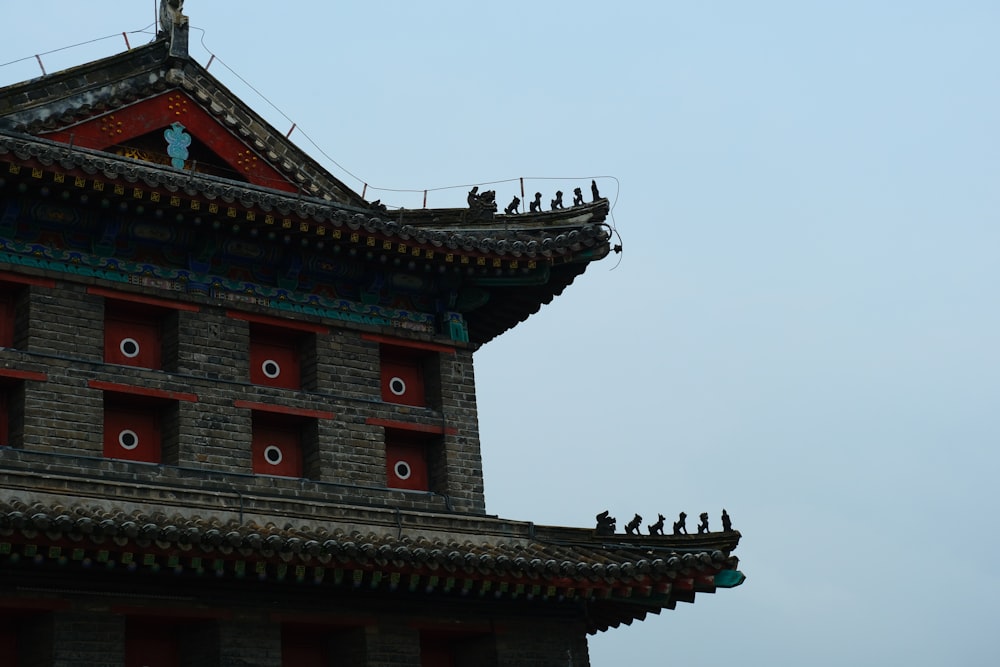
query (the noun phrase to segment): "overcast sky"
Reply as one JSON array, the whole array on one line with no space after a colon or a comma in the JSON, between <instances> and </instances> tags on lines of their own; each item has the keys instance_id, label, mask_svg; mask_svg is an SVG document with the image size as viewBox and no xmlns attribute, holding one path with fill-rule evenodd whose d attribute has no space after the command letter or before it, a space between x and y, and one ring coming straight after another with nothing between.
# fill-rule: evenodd
<instances>
[{"instance_id":1,"label":"overcast sky","mask_svg":"<svg viewBox=\"0 0 1000 667\"><path fill-rule=\"evenodd\" d=\"M613 220L625 252L594 265L551 305L475 354L488 511L509 518L590 528L603 508L619 518L710 514L713 529L725 507L744 536L738 551L747 583L590 639L593 667L674 665L997 665L1000 574L991 562L999 545L997 490L1000 430L1000 230L1000 4L985 1L693 2L346 2L188 0L193 56L232 89L294 140L351 187L391 206L433 206L462 205L469 186L525 177L528 194L597 184L614 203ZM49 72L123 49L123 30L135 46L149 41L155 0L106 0L98 3L4 3L0 61L3 84L41 74L33 55L109 35L113 39L41 57ZM491 185L502 207L520 190L514 182Z\"/></svg>"}]
</instances>

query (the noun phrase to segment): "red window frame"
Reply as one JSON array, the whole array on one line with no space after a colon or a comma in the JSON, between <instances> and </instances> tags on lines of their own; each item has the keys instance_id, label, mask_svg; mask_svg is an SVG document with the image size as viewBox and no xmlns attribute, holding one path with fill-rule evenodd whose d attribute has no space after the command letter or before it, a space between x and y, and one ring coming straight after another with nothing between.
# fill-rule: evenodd
<instances>
[{"instance_id":1,"label":"red window frame","mask_svg":"<svg viewBox=\"0 0 1000 667\"><path fill-rule=\"evenodd\" d=\"M404 349L383 346L380 356L380 383L382 400L389 403L422 407L427 407L424 372L425 354Z\"/></svg>"},{"instance_id":2,"label":"red window frame","mask_svg":"<svg viewBox=\"0 0 1000 667\"><path fill-rule=\"evenodd\" d=\"M330 635L330 628L319 626L287 625L282 625L281 634L281 667L326 667L331 664Z\"/></svg>"},{"instance_id":3,"label":"red window frame","mask_svg":"<svg viewBox=\"0 0 1000 667\"><path fill-rule=\"evenodd\" d=\"M385 447L386 461L386 485L390 488L423 491L431 491L430 454L430 441L426 435L404 431L387 430Z\"/></svg>"},{"instance_id":4,"label":"red window frame","mask_svg":"<svg viewBox=\"0 0 1000 667\"><path fill-rule=\"evenodd\" d=\"M156 370L162 369L162 326L164 311L152 307L125 301L109 300L105 302L104 351L105 362Z\"/></svg>"},{"instance_id":5,"label":"red window frame","mask_svg":"<svg viewBox=\"0 0 1000 667\"><path fill-rule=\"evenodd\" d=\"M15 294L13 288L9 285L0 283L0 347L12 348L14 344L15 324Z\"/></svg>"},{"instance_id":6,"label":"red window frame","mask_svg":"<svg viewBox=\"0 0 1000 667\"><path fill-rule=\"evenodd\" d=\"M103 451L105 458L157 464L162 463L162 431L159 410L153 405L138 403L124 403L112 401L109 405L106 401L104 413Z\"/></svg>"},{"instance_id":7,"label":"red window frame","mask_svg":"<svg viewBox=\"0 0 1000 667\"><path fill-rule=\"evenodd\" d=\"M254 384L297 390L301 388L301 357L300 353L301 337L300 331L284 330L251 324L250 333L250 380Z\"/></svg>"},{"instance_id":8,"label":"red window frame","mask_svg":"<svg viewBox=\"0 0 1000 667\"><path fill-rule=\"evenodd\" d=\"M257 413L253 418L251 448L253 473L257 474L296 478L304 478L304 470L301 420L280 418L266 413Z\"/></svg>"},{"instance_id":9,"label":"red window frame","mask_svg":"<svg viewBox=\"0 0 1000 667\"><path fill-rule=\"evenodd\" d=\"M126 619L125 648L125 667L180 667L179 633L181 629L169 619L154 617L135 617Z\"/></svg>"}]
</instances>

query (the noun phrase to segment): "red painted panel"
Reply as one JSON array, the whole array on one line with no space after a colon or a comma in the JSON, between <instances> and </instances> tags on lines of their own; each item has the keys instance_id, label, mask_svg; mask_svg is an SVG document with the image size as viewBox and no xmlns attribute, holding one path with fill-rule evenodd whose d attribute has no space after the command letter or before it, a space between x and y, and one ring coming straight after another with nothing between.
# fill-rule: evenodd
<instances>
[{"instance_id":1,"label":"red painted panel","mask_svg":"<svg viewBox=\"0 0 1000 667\"><path fill-rule=\"evenodd\" d=\"M8 406L9 400L5 388L0 387L0 446L9 446L9 410ZM3 664L1 660L0 664Z\"/></svg>"},{"instance_id":2,"label":"red painted panel","mask_svg":"<svg viewBox=\"0 0 1000 667\"><path fill-rule=\"evenodd\" d=\"M421 667L455 667L455 661L453 653L447 641L442 639L425 637L421 639L421 648L420 663Z\"/></svg>"},{"instance_id":3,"label":"red painted panel","mask_svg":"<svg viewBox=\"0 0 1000 667\"><path fill-rule=\"evenodd\" d=\"M330 664L330 657L328 647L328 629L320 627L310 628L282 627L282 650L281 663L282 667L326 667Z\"/></svg>"},{"instance_id":4,"label":"red painted panel","mask_svg":"<svg viewBox=\"0 0 1000 667\"><path fill-rule=\"evenodd\" d=\"M18 665L17 646L17 628L11 622L11 618L0 618L0 652L0 665Z\"/></svg>"},{"instance_id":5,"label":"red painted panel","mask_svg":"<svg viewBox=\"0 0 1000 667\"><path fill-rule=\"evenodd\" d=\"M303 477L302 448L298 428L293 424L285 425L262 423L255 420L253 425L252 450L253 472L257 474L263 474L290 477Z\"/></svg>"},{"instance_id":6,"label":"red painted panel","mask_svg":"<svg viewBox=\"0 0 1000 667\"><path fill-rule=\"evenodd\" d=\"M422 368L419 357L411 356L401 353L383 351L381 359L381 391L382 399L387 402L415 406L426 406L425 392Z\"/></svg>"},{"instance_id":7,"label":"red painted panel","mask_svg":"<svg viewBox=\"0 0 1000 667\"><path fill-rule=\"evenodd\" d=\"M44 135L46 139L101 150L123 143L152 131L165 129L175 122L180 122L194 139L207 146L224 160L236 171L245 175L251 183L295 193L297 188L264 160L260 158L241 140L219 123L218 119L206 111L188 95L178 91L167 91L157 96L81 123L72 128Z\"/></svg>"},{"instance_id":8,"label":"red painted panel","mask_svg":"<svg viewBox=\"0 0 1000 667\"><path fill-rule=\"evenodd\" d=\"M395 436L388 439L386 446L387 486L391 488L397 488L426 491L430 490L427 449L426 445L421 442Z\"/></svg>"},{"instance_id":9,"label":"red painted panel","mask_svg":"<svg viewBox=\"0 0 1000 667\"><path fill-rule=\"evenodd\" d=\"M0 286L0 347L13 347L14 335L14 295L8 286Z\"/></svg>"},{"instance_id":10,"label":"red painted panel","mask_svg":"<svg viewBox=\"0 0 1000 667\"><path fill-rule=\"evenodd\" d=\"M161 441L159 417L153 409L142 406L113 406L105 408L104 436L104 457L153 463L161 463Z\"/></svg>"},{"instance_id":11,"label":"red painted panel","mask_svg":"<svg viewBox=\"0 0 1000 667\"><path fill-rule=\"evenodd\" d=\"M250 380L255 384L293 389L301 389L301 382L300 363L297 343L290 344L286 341L279 341L275 336L262 336L252 333L250 345Z\"/></svg>"},{"instance_id":12,"label":"red painted panel","mask_svg":"<svg viewBox=\"0 0 1000 667\"><path fill-rule=\"evenodd\" d=\"M114 313L108 315L105 321L105 362L152 369L161 369L161 330L159 322L153 316L131 315Z\"/></svg>"},{"instance_id":13,"label":"red painted panel","mask_svg":"<svg viewBox=\"0 0 1000 667\"><path fill-rule=\"evenodd\" d=\"M178 628L163 619L128 619L126 626L125 655L125 667L180 667L178 644Z\"/></svg>"}]
</instances>

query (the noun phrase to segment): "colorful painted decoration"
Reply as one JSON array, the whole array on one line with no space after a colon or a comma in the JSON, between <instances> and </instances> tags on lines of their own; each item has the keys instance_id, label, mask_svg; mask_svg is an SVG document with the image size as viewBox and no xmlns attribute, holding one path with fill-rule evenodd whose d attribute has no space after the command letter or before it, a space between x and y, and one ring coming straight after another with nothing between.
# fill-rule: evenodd
<instances>
[{"instance_id":1,"label":"colorful painted decoration","mask_svg":"<svg viewBox=\"0 0 1000 667\"><path fill-rule=\"evenodd\" d=\"M168 143L167 152L171 159L171 165L178 169L183 169L185 162L189 155L188 148L192 144L192 139L191 135L187 134L183 125L175 121L168 129L164 131L164 137Z\"/></svg>"}]
</instances>

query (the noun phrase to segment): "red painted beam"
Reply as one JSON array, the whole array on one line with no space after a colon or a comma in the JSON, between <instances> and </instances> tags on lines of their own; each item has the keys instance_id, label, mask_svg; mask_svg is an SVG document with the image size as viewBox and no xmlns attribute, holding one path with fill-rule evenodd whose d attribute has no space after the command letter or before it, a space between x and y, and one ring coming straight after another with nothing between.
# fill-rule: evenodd
<instances>
[{"instance_id":1,"label":"red painted beam","mask_svg":"<svg viewBox=\"0 0 1000 667\"><path fill-rule=\"evenodd\" d=\"M133 293L119 291L98 287L88 287L87 292L89 294L115 300L124 301L159 307L169 309L191 312L200 312L200 306L193 304L147 296Z\"/></svg>"},{"instance_id":2,"label":"red painted beam","mask_svg":"<svg viewBox=\"0 0 1000 667\"><path fill-rule=\"evenodd\" d=\"M55 280L41 277L20 274L4 271L0 271L0 281L3 281L49 288L54 288L56 284Z\"/></svg>"},{"instance_id":3,"label":"red painted beam","mask_svg":"<svg viewBox=\"0 0 1000 667\"><path fill-rule=\"evenodd\" d=\"M192 393L180 392L129 385L96 380L89 380L88 386L95 389L117 393L148 397L169 400L191 402L198 402L198 396Z\"/></svg>"},{"instance_id":4,"label":"red painted beam","mask_svg":"<svg viewBox=\"0 0 1000 667\"><path fill-rule=\"evenodd\" d=\"M242 400L234 400L234 407L242 409L246 409L277 414L332 420L336 417L335 413L327 411L297 408L282 405L261 403Z\"/></svg>"},{"instance_id":5,"label":"red painted beam","mask_svg":"<svg viewBox=\"0 0 1000 667\"><path fill-rule=\"evenodd\" d=\"M458 433L458 429L441 425L431 425L419 424L376 418L367 418L365 423L369 425L381 426L386 428L424 433L454 435Z\"/></svg>"},{"instance_id":6,"label":"red painted beam","mask_svg":"<svg viewBox=\"0 0 1000 667\"><path fill-rule=\"evenodd\" d=\"M365 340L393 346L437 352L451 354L455 354L455 348L449 346L421 341L417 341L374 334L366 334L361 334L361 338Z\"/></svg>"},{"instance_id":7,"label":"red painted beam","mask_svg":"<svg viewBox=\"0 0 1000 667\"><path fill-rule=\"evenodd\" d=\"M10 378L14 379L38 381L42 382L47 381L48 378L46 373L13 369L5 368L0 368L0 377Z\"/></svg>"},{"instance_id":8,"label":"red painted beam","mask_svg":"<svg viewBox=\"0 0 1000 667\"><path fill-rule=\"evenodd\" d=\"M329 327L323 325L307 322L245 312L230 310L226 312L227 317L248 322L281 328L320 334L324 334L329 332Z\"/></svg>"}]
</instances>

